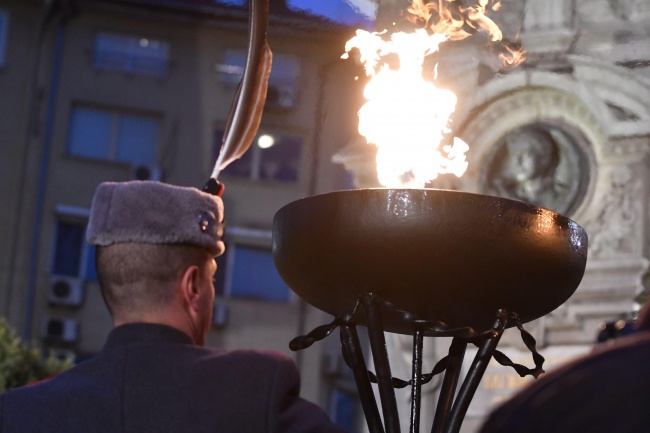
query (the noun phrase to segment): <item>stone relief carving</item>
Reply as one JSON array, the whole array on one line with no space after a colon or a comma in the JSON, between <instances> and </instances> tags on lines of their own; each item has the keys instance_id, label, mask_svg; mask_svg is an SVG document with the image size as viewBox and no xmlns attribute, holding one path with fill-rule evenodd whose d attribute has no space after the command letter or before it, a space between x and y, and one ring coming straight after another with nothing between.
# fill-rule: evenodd
<instances>
[{"instance_id":1,"label":"stone relief carving","mask_svg":"<svg viewBox=\"0 0 650 433\"><path fill-rule=\"evenodd\" d=\"M557 128L541 124L531 124L508 132L495 146L491 156L487 160L485 177L483 184L486 193L519 200L566 214L576 209L583 197L588 179L588 165L570 137Z\"/></svg>"},{"instance_id":2,"label":"stone relief carving","mask_svg":"<svg viewBox=\"0 0 650 433\"><path fill-rule=\"evenodd\" d=\"M589 255L595 257L610 256L633 253L634 249L632 244L635 238L635 224L639 217L638 201L641 191L641 181L633 176L631 168L627 166L614 167L610 174L608 188L601 205L594 218L587 223L589 235Z\"/></svg>"},{"instance_id":3,"label":"stone relief carving","mask_svg":"<svg viewBox=\"0 0 650 433\"><path fill-rule=\"evenodd\" d=\"M547 30L565 27L568 23L571 7L570 3L562 0L530 0L525 3L525 9L524 26L526 31Z\"/></svg>"},{"instance_id":4,"label":"stone relief carving","mask_svg":"<svg viewBox=\"0 0 650 433\"><path fill-rule=\"evenodd\" d=\"M609 0L614 3L615 3L616 7L620 14L621 18L633 21L641 21L650 17L650 3L646 0L621 0L617 1Z\"/></svg>"}]
</instances>

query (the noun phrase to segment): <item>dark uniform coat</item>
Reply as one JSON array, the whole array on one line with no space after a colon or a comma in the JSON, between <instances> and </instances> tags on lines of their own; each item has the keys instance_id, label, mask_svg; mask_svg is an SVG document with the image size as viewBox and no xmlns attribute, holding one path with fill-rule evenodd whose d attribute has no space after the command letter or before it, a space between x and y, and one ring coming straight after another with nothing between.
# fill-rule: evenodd
<instances>
[{"instance_id":1,"label":"dark uniform coat","mask_svg":"<svg viewBox=\"0 0 650 433\"><path fill-rule=\"evenodd\" d=\"M292 361L280 354L252 351L220 351L195 346L185 334L173 328L150 324L129 324L114 328L101 352L91 359L47 381L16 389L0 396L0 433L82 433L211 432L225 433L282 432L341 432L317 406L299 397L299 374Z\"/></svg>"},{"instance_id":2,"label":"dark uniform coat","mask_svg":"<svg viewBox=\"0 0 650 433\"><path fill-rule=\"evenodd\" d=\"M637 333L604 344L588 356L570 363L542 377L493 412L483 427L480 433L584 433L633 433L650 432L650 310L646 310L645 318L641 322Z\"/></svg>"}]
</instances>

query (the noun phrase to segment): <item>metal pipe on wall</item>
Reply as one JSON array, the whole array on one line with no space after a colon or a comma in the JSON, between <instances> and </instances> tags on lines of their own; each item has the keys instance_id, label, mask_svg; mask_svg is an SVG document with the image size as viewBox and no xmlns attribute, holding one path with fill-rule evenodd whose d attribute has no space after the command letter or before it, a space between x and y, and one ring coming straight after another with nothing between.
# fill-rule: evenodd
<instances>
[{"instance_id":1,"label":"metal pipe on wall","mask_svg":"<svg viewBox=\"0 0 650 433\"><path fill-rule=\"evenodd\" d=\"M54 16L59 15L56 31L48 100L45 121L45 128L43 136L43 144L39 166L34 214L32 228L32 234L25 300L23 324L21 336L24 341L31 340L34 303L37 279L40 250L39 246L43 219L43 211L52 142L52 137L59 79L61 68L66 28L67 24L73 13L75 2L71 0L67 1L60 0L49 3L49 12ZM43 34L48 21L44 21ZM35 119L32 126L36 126Z\"/></svg>"}]
</instances>

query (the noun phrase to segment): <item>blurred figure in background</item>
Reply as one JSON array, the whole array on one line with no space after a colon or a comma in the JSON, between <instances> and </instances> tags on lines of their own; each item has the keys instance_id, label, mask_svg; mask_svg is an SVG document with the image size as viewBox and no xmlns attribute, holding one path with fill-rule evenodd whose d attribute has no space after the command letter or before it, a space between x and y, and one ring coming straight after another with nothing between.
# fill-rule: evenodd
<instances>
[{"instance_id":1,"label":"blurred figure in background","mask_svg":"<svg viewBox=\"0 0 650 433\"><path fill-rule=\"evenodd\" d=\"M505 433L552 432L556 433L599 432L633 433L650 431L650 304L644 308L637 324L635 332L606 342L596 347L592 353L568 364L551 373L545 375L491 413L480 433Z\"/></svg>"}]
</instances>

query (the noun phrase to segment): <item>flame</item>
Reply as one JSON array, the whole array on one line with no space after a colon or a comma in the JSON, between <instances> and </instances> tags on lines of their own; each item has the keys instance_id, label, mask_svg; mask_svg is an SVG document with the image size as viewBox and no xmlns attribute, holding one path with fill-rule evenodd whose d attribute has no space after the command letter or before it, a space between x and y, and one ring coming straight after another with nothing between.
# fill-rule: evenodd
<instances>
[{"instance_id":1,"label":"flame","mask_svg":"<svg viewBox=\"0 0 650 433\"><path fill-rule=\"evenodd\" d=\"M501 48L502 52L498 54L498 58L501 65L507 67L515 67L521 63L526 59L526 54L521 48L517 49L510 47L506 45L502 45Z\"/></svg>"},{"instance_id":2,"label":"flame","mask_svg":"<svg viewBox=\"0 0 650 433\"><path fill-rule=\"evenodd\" d=\"M422 187L440 174L451 173L459 177L464 173L468 165L465 156L470 147L457 137L449 144L446 139L450 134L449 120L455 109L457 100L454 92L436 87L433 80L424 80L422 65L426 56L437 51L440 44L446 41L463 39L477 32L487 32L491 41L501 41L502 33L496 24L484 14L491 0L478 0L474 6L464 6L455 0L438 0L428 3L423 0L413 0L407 11L410 19L420 27L412 33L398 32L388 35L386 31L373 33L358 29L355 36L346 43L344 58L356 47L367 75L371 78L363 92L367 101L359 112L359 132L368 142L377 145L377 170L380 183L387 187ZM510 49L503 51L500 57L504 65L515 65L523 59L520 51ZM387 61L391 55L399 58L399 69L392 68ZM498 2L491 5L494 10L500 6Z\"/></svg>"}]
</instances>

